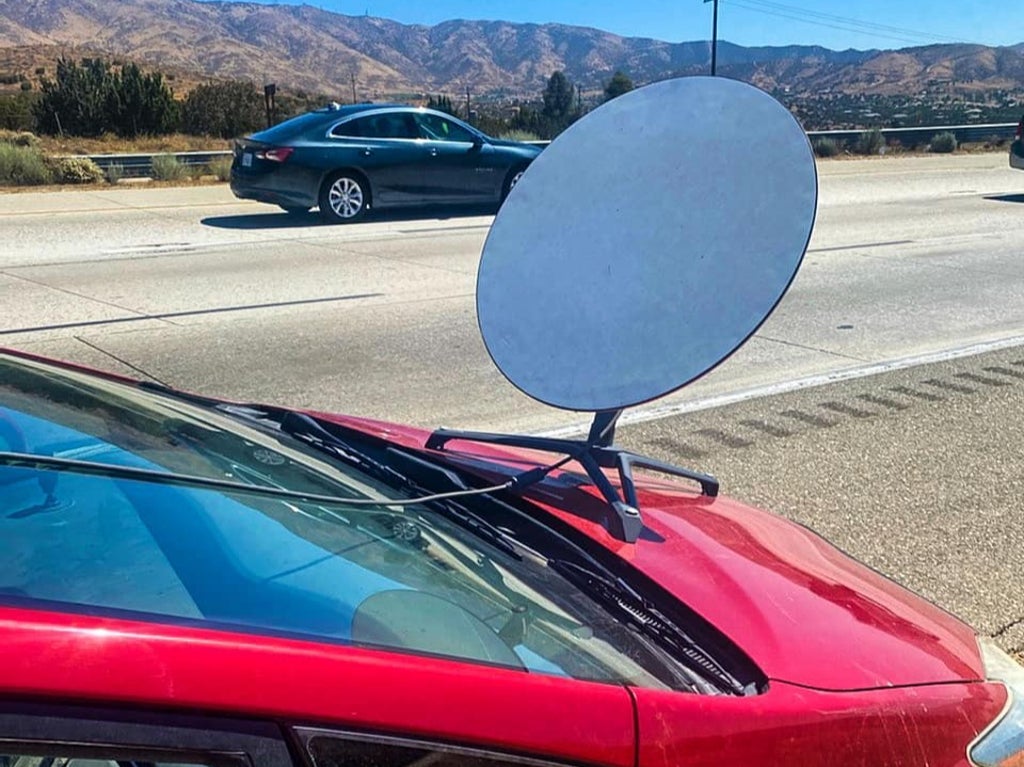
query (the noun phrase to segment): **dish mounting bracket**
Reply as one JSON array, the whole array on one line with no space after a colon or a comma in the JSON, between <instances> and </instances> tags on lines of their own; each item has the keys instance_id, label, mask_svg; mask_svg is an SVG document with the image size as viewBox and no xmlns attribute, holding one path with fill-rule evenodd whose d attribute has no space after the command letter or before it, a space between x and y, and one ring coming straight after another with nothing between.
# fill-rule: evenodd
<instances>
[{"instance_id":1,"label":"dish mounting bracket","mask_svg":"<svg viewBox=\"0 0 1024 767\"><path fill-rule=\"evenodd\" d=\"M719 483L713 476L677 466L633 453L613 445L615 428L622 409L596 412L586 440L577 440L443 429L435 430L426 441L426 449L442 451L450 440L460 440L569 455L580 464L609 505L608 530L611 535L627 543L635 543L643 528L633 473L634 466L692 480L699 484L703 495L714 498L719 493ZM617 469L621 494L604 473L603 469Z\"/></svg>"}]
</instances>

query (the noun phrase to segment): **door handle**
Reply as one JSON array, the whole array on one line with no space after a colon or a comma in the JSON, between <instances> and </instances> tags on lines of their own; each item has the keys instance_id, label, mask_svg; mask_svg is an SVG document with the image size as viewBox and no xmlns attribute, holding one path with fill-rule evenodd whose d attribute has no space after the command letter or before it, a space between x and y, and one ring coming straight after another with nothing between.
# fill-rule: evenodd
<instances>
[{"instance_id":1,"label":"door handle","mask_svg":"<svg viewBox=\"0 0 1024 767\"><path fill-rule=\"evenodd\" d=\"M371 156L373 153L372 149L368 148L364 148L362 151L363 156Z\"/></svg>"},{"instance_id":2,"label":"door handle","mask_svg":"<svg viewBox=\"0 0 1024 767\"><path fill-rule=\"evenodd\" d=\"M438 150L435 148L431 148L430 151L431 156L435 156L435 158L438 154Z\"/></svg>"}]
</instances>

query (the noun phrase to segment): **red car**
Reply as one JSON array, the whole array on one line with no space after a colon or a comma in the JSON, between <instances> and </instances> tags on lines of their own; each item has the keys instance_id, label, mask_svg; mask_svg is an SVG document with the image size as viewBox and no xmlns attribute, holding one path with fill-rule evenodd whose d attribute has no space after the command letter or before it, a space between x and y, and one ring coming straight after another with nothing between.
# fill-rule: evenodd
<instances>
[{"instance_id":1,"label":"red car","mask_svg":"<svg viewBox=\"0 0 1024 767\"><path fill-rule=\"evenodd\" d=\"M713 368L751 335L783 296L806 249L817 198L810 146L788 111L755 88L716 77L662 82L617 98L578 122L531 165L492 225L478 275L478 318L487 348L508 379L541 401L596 415L587 441L419 430L355 418L210 399L10 352L0 356L0 767L500 767L504 765L633 767L880 765L1016 767L1024 764L1024 670L958 620L852 560L803 527L719 496L715 478L627 453L612 443L620 410L668 392ZM721 147L745 148L743 164ZM581 176L568 196L560 180Z\"/></svg>"},{"instance_id":2,"label":"red car","mask_svg":"<svg viewBox=\"0 0 1024 767\"><path fill-rule=\"evenodd\" d=\"M683 483L635 478L645 526L633 544L616 535L601 495L573 463L553 469L543 454L434 437L412 429L338 416L220 402L10 352L0 355L0 638L1 736L6 767L129 765L309 765L546 764L656 767L686 765L1020 765L1023 756L1021 668L954 618L849 558L805 528Z\"/></svg>"}]
</instances>

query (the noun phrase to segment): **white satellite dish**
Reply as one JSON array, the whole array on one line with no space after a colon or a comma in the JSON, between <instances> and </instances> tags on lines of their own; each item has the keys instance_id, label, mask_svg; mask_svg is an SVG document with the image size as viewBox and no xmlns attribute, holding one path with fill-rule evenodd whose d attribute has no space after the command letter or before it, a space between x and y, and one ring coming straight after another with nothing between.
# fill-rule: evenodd
<instances>
[{"instance_id":1,"label":"white satellite dish","mask_svg":"<svg viewBox=\"0 0 1024 767\"><path fill-rule=\"evenodd\" d=\"M770 314L794 278L810 239L816 209L817 183L813 154L803 129L782 105L755 87L725 78L693 77L660 82L625 94L587 115L555 140L533 163L499 211L484 247L477 280L477 309L481 333L490 356L509 381L531 397L555 407L579 411L616 410L658 398L702 376L740 348Z\"/></svg>"},{"instance_id":2,"label":"white satellite dish","mask_svg":"<svg viewBox=\"0 0 1024 767\"><path fill-rule=\"evenodd\" d=\"M644 530L631 469L636 465L696 480L706 496L716 496L719 484L713 477L629 453L612 445L615 425L622 409L663 396L704 375L735 352L769 316L794 279L810 239L816 211L817 181L813 154L806 135L792 115L768 94L744 83L723 78L697 77L663 81L631 92L600 107L569 128L534 161L500 209L484 246L477 279L477 318L488 353L508 380L527 395L561 409L596 412L593 426L585 442L438 429L426 445L439 451L452 439L479 441L567 454L578 461L608 502L610 534L632 543ZM515 490L538 481L557 464L516 477ZM618 469L619 489L613 486L603 469Z\"/></svg>"}]
</instances>

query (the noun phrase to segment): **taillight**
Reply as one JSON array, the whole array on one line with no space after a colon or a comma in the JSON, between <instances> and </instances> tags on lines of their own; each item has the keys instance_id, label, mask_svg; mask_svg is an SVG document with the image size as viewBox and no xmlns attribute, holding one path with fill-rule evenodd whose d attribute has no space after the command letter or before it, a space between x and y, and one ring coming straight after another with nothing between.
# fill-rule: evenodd
<instances>
[{"instance_id":1,"label":"taillight","mask_svg":"<svg viewBox=\"0 0 1024 767\"><path fill-rule=\"evenodd\" d=\"M1024 118L1022 118L1017 127L1015 136L1018 141L1024 136Z\"/></svg>"},{"instance_id":2,"label":"taillight","mask_svg":"<svg viewBox=\"0 0 1024 767\"><path fill-rule=\"evenodd\" d=\"M288 147L281 147L258 151L254 154L257 158L276 162L285 162L295 149Z\"/></svg>"}]
</instances>

